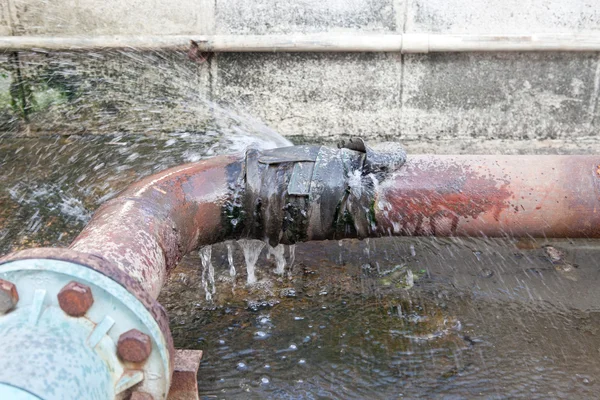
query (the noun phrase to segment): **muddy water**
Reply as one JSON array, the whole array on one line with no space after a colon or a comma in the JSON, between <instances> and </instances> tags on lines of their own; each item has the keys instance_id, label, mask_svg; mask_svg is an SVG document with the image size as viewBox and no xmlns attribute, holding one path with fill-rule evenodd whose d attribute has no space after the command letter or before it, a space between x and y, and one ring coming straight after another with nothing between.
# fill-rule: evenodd
<instances>
[{"instance_id":1,"label":"muddy water","mask_svg":"<svg viewBox=\"0 0 600 400\"><path fill-rule=\"evenodd\" d=\"M306 243L284 249L283 275L280 252L262 248L254 269L256 283L249 286L243 246L230 242L232 264L228 257L227 244L214 245L209 253L215 281L203 286L203 269L199 254L190 254L173 273L159 298L169 312L176 346L206 350L198 378L202 398L278 398L299 399L340 398L595 398L600 389L600 275L597 264L600 254L600 242L588 240L555 240L551 241L402 239L384 238L378 240ZM175 135L160 139L134 138L52 138L44 140L0 139L0 254L25 247L68 244L98 206L133 181L163 168L207 156L206 149L218 142L218 138ZM211 291L208 301L204 288Z\"/></svg>"}]
</instances>

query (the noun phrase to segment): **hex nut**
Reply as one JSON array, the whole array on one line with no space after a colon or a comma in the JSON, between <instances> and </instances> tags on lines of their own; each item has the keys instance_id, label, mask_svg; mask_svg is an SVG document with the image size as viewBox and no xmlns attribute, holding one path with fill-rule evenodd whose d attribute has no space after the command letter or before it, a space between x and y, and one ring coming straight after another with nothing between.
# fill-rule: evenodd
<instances>
[{"instance_id":1,"label":"hex nut","mask_svg":"<svg viewBox=\"0 0 600 400\"><path fill-rule=\"evenodd\" d=\"M67 314L74 317L80 317L84 315L92 305L94 301L91 289L90 287L79 282L71 281L61 289L57 296L59 304L62 310Z\"/></svg>"},{"instance_id":2,"label":"hex nut","mask_svg":"<svg viewBox=\"0 0 600 400\"><path fill-rule=\"evenodd\" d=\"M4 280L0 279L0 313L5 313L9 311L14 308L17 303L19 299L18 293L15 285L11 282Z\"/></svg>"},{"instance_id":3,"label":"hex nut","mask_svg":"<svg viewBox=\"0 0 600 400\"><path fill-rule=\"evenodd\" d=\"M117 346L117 354L121 360L129 362L140 363L144 361L149 357L152 350L152 342L149 336L136 329L132 329L120 335Z\"/></svg>"}]
</instances>

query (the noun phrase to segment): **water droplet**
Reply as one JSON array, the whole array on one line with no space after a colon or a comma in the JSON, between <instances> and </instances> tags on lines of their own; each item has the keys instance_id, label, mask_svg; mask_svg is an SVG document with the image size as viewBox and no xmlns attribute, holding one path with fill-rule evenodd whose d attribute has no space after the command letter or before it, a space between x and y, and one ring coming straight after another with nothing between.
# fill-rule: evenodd
<instances>
[{"instance_id":1,"label":"water droplet","mask_svg":"<svg viewBox=\"0 0 600 400\"><path fill-rule=\"evenodd\" d=\"M235 266L233 260L233 246L231 242L227 242L226 244L227 252L227 257L230 269L229 268L229 272L230 276L234 277L236 274Z\"/></svg>"},{"instance_id":2,"label":"water droplet","mask_svg":"<svg viewBox=\"0 0 600 400\"><path fill-rule=\"evenodd\" d=\"M411 244L410 247L410 252L412 257L416 257L416 251L415 246Z\"/></svg>"},{"instance_id":3,"label":"water droplet","mask_svg":"<svg viewBox=\"0 0 600 400\"><path fill-rule=\"evenodd\" d=\"M296 297L297 295L296 290L292 288L283 288L280 293L280 297Z\"/></svg>"},{"instance_id":4,"label":"water droplet","mask_svg":"<svg viewBox=\"0 0 600 400\"><path fill-rule=\"evenodd\" d=\"M202 267L202 273L201 280L202 286L205 292L205 297L207 301L211 301L213 296L216 292L215 278L214 273L214 268L212 264L211 258L212 250L212 246L205 246L200 249L199 254L201 259Z\"/></svg>"},{"instance_id":5,"label":"water droplet","mask_svg":"<svg viewBox=\"0 0 600 400\"><path fill-rule=\"evenodd\" d=\"M268 337L268 333L267 333L263 331L256 331L254 335L256 338L260 339L264 339Z\"/></svg>"}]
</instances>

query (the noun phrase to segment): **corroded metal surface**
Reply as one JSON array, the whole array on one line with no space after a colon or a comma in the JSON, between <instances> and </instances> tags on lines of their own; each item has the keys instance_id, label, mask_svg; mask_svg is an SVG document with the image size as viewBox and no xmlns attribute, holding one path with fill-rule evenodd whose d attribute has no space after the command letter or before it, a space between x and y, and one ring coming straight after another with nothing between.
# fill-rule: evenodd
<instances>
[{"instance_id":1,"label":"corroded metal surface","mask_svg":"<svg viewBox=\"0 0 600 400\"><path fill-rule=\"evenodd\" d=\"M197 376L200 362L203 354L202 350L176 350L174 370L171 386L167 400L191 400L198 399L198 380Z\"/></svg>"},{"instance_id":2,"label":"corroded metal surface","mask_svg":"<svg viewBox=\"0 0 600 400\"><path fill-rule=\"evenodd\" d=\"M60 349L52 356L54 338L70 335L79 337L72 344L69 351L76 354L84 351L80 346L90 349L97 357L94 363L108 372L108 384L103 391L94 396L60 393L48 398L109 398L122 399L127 398L128 390L134 386L140 391L150 393L157 399L163 399L167 396L173 370L172 357L167 340L156 320L146 307L127 289L104 274L86 266L66 261L47 259L23 259L1 264L0 278L13 282L19 289L21 298L18 305L2 318L0 328L8 332L15 326L15 316L20 315L34 337L44 331L44 349L50 356L41 359L35 347L29 347L19 356L30 364L39 367L23 369L21 363L9 364L13 361L9 357L1 358L9 363L3 367L3 382L8 382L36 393L47 393L50 388L64 386L61 382L55 382L51 373L44 381L39 379L39 371L48 371L47 367L40 367L39 363L50 362L54 371L61 375L61 362ZM89 286L94 296L94 303L82 318L71 318L60 307L58 293L73 280ZM148 335L152 342L152 351L149 357L143 364L124 361L118 357L117 344L120 336L134 328ZM67 381L76 382L80 389L86 391L86 382L90 369L80 371ZM17 352L23 351L18 347Z\"/></svg>"},{"instance_id":3,"label":"corroded metal surface","mask_svg":"<svg viewBox=\"0 0 600 400\"><path fill-rule=\"evenodd\" d=\"M1 279L0 280L0 313L4 313L12 309L17 303L19 299L18 292L16 286L11 282Z\"/></svg>"},{"instance_id":4,"label":"corroded metal surface","mask_svg":"<svg viewBox=\"0 0 600 400\"><path fill-rule=\"evenodd\" d=\"M90 287L84 284L75 281L71 281L61 289L57 296L61 309L71 316L78 317L83 316L92 305L94 301L92 292Z\"/></svg>"},{"instance_id":5,"label":"corroded metal surface","mask_svg":"<svg viewBox=\"0 0 600 400\"><path fill-rule=\"evenodd\" d=\"M136 363L140 363L145 361L150 355L152 348L151 337L136 329L132 329L120 335L117 345L117 353L121 360Z\"/></svg>"},{"instance_id":6,"label":"corroded metal surface","mask_svg":"<svg viewBox=\"0 0 600 400\"><path fill-rule=\"evenodd\" d=\"M239 158L234 156L223 156L166 170L135 183L117 197L100 207L91 221L70 246L73 250L103 257L138 282L153 298L157 297L168 273L184 255L201 244L216 242L226 234L222 228L222 210L231 195L230 190L231 181L240 171Z\"/></svg>"},{"instance_id":7,"label":"corroded metal surface","mask_svg":"<svg viewBox=\"0 0 600 400\"><path fill-rule=\"evenodd\" d=\"M143 392L142 392L137 391L133 392L130 398L130 400L153 400L153 396L150 394Z\"/></svg>"},{"instance_id":8,"label":"corroded metal surface","mask_svg":"<svg viewBox=\"0 0 600 400\"><path fill-rule=\"evenodd\" d=\"M597 171L600 164L599 156L412 156L405 166L392 177L379 185L373 205L376 225L374 229L379 235L489 236L580 237L600 237L600 175Z\"/></svg>"},{"instance_id":9,"label":"corroded metal surface","mask_svg":"<svg viewBox=\"0 0 600 400\"><path fill-rule=\"evenodd\" d=\"M140 283L131 277L108 261L99 256L82 253L70 249L52 248L35 248L12 253L0 259L0 265L14 261L32 259L45 259L65 261L88 267L105 275L124 287L130 293L137 298L140 302L149 312L157 323L167 344L170 359L169 364L173 366L173 360L174 348L171 333L169 327L169 320L163 307L143 289Z\"/></svg>"}]
</instances>

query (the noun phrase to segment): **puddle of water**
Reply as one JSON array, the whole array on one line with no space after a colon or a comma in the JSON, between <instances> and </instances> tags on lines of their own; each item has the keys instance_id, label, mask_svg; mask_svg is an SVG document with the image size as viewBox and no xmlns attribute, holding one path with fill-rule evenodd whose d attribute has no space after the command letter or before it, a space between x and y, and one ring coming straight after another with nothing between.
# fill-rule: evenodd
<instances>
[{"instance_id":1,"label":"puddle of water","mask_svg":"<svg viewBox=\"0 0 600 400\"><path fill-rule=\"evenodd\" d=\"M159 299L168 308L176 346L206 350L198 378L203 398L505 398L591 398L599 388L597 355L600 350L600 296L595 293L600 276L595 265L600 243L592 241L553 240L550 252L543 241L523 250L520 242L503 240L382 238L364 242L351 240L298 244L295 249L296 266L291 277L276 275L275 261L264 248L258 259L255 272L258 284L248 287L243 272L237 275L235 284L230 278L228 254L224 245L212 246L218 294L211 303L204 301L203 294L191 290L198 275L198 259L192 255L176 269L190 278L187 284L173 276ZM243 252L239 249L232 253L233 263L244 265ZM407 270L412 272L414 286L406 285ZM556 263L577 265L571 270L560 267ZM553 257L561 251L561 261Z\"/></svg>"}]
</instances>

